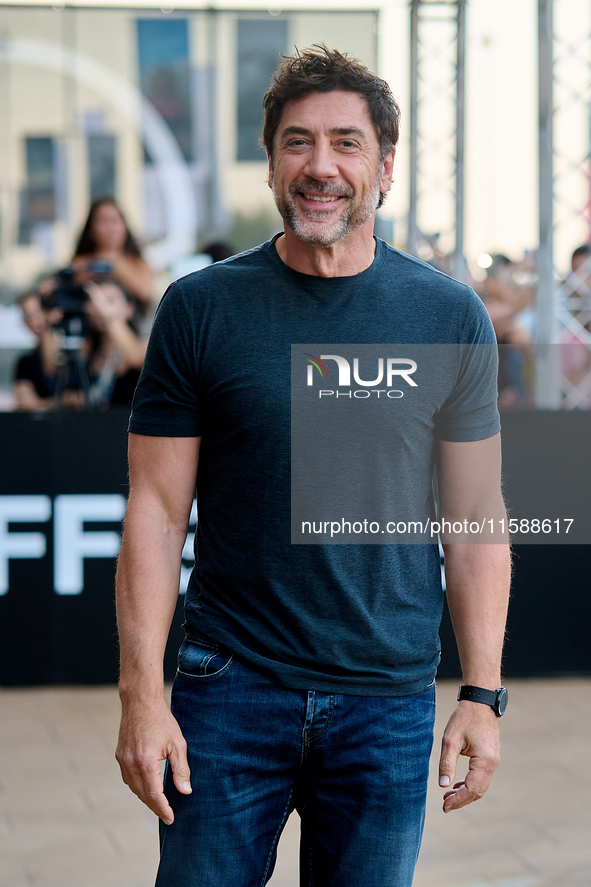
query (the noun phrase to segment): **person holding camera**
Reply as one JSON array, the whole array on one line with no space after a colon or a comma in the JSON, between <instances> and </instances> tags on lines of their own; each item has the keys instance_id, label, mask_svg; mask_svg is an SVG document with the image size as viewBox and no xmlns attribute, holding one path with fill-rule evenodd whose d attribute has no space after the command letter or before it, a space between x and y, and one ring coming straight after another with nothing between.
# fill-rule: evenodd
<instances>
[{"instance_id":1,"label":"person holding camera","mask_svg":"<svg viewBox=\"0 0 591 887\"><path fill-rule=\"evenodd\" d=\"M133 309L120 287L109 281L98 283L89 279L82 286L74 269L68 267L42 284L40 290L27 293L19 300L26 324L40 341L35 349L18 360L14 376L14 392L17 410L80 409L130 405L145 353L146 341L137 335L130 323Z\"/></svg>"},{"instance_id":2,"label":"person holding camera","mask_svg":"<svg viewBox=\"0 0 591 887\"><path fill-rule=\"evenodd\" d=\"M33 410L59 408L106 408L113 405L130 406L144 357L146 344L137 331L151 301L153 276L113 197L102 197L93 202L75 249L71 265L41 283L38 291L25 295L21 304L27 325L39 336L40 344L31 354L23 357L16 368L14 392L18 410ZM35 329L26 321L29 315Z\"/></svg>"},{"instance_id":3,"label":"person holding camera","mask_svg":"<svg viewBox=\"0 0 591 887\"><path fill-rule=\"evenodd\" d=\"M52 325L47 312L43 307L41 295L37 290L31 290L24 293L18 300L25 325L37 338L37 344L33 350L21 356L15 365L13 377L13 391L16 409L20 411L47 410L53 405L52 395L55 385L55 361Z\"/></svg>"}]
</instances>

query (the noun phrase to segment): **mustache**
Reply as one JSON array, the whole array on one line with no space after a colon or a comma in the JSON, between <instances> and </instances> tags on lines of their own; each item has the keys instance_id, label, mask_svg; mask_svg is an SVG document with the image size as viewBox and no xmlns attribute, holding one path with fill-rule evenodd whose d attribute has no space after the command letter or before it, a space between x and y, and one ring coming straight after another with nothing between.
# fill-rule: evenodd
<instances>
[{"instance_id":1,"label":"mustache","mask_svg":"<svg viewBox=\"0 0 591 887\"><path fill-rule=\"evenodd\" d=\"M309 190L321 196L335 196L354 197L354 190L351 186L316 180L312 178L306 178L308 179L292 182L289 188L289 192L292 196L300 192Z\"/></svg>"}]
</instances>

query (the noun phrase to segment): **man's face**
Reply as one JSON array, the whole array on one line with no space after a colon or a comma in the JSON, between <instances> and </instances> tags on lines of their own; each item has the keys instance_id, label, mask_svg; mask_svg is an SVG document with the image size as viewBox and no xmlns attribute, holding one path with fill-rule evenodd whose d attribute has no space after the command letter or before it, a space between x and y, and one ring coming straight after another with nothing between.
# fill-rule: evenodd
<instances>
[{"instance_id":1,"label":"man's face","mask_svg":"<svg viewBox=\"0 0 591 887\"><path fill-rule=\"evenodd\" d=\"M300 99L287 102L275 136L273 160L269 159L269 184L272 189L277 207L286 223L300 241L317 246L328 247L334 245L373 218L381 194L390 189L394 151L387 155L385 161L380 161L378 139L370 118L365 98L357 93L336 90L328 93L313 93Z\"/></svg>"}]
</instances>

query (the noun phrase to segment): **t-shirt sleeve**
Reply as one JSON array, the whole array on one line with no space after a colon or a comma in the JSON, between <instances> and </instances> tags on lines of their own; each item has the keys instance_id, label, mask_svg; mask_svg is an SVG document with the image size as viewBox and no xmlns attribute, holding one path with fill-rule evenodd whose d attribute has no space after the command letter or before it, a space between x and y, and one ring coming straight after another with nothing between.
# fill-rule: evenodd
<instances>
[{"instance_id":1,"label":"t-shirt sleeve","mask_svg":"<svg viewBox=\"0 0 591 887\"><path fill-rule=\"evenodd\" d=\"M497 402L498 349L492 324L484 306L476 294L472 293L467 312L463 319L457 356L457 368L455 384L436 418L436 434L439 439L457 442L483 440L500 432L500 419Z\"/></svg>"},{"instance_id":2,"label":"t-shirt sleeve","mask_svg":"<svg viewBox=\"0 0 591 887\"><path fill-rule=\"evenodd\" d=\"M166 292L157 311L150 337L145 360L134 396L128 431L144 435L174 437L201 436L202 406L197 377L194 325L190 321L185 303L174 284Z\"/></svg>"},{"instance_id":3,"label":"t-shirt sleeve","mask_svg":"<svg viewBox=\"0 0 591 887\"><path fill-rule=\"evenodd\" d=\"M13 369L13 382L22 381L33 381L33 378L31 366L31 358L29 354L27 354L20 357L17 361Z\"/></svg>"},{"instance_id":4,"label":"t-shirt sleeve","mask_svg":"<svg viewBox=\"0 0 591 887\"><path fill-rule=\"evenodd\" d=\"M45 376L40 359L38 349L20 357L13 371L13 382L25 381L30 382L33 386L37 395L41 398L47 398L52 391L55 380Z\"/></svg>"}]
</instances>

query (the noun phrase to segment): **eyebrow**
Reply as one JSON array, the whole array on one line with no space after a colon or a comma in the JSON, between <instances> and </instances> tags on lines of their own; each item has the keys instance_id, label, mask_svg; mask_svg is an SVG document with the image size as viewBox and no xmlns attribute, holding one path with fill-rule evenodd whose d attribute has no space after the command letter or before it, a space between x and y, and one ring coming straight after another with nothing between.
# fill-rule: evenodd
<instances>
[{"instance_id":1,"label":"eyebrow","mask_svg":"<svg viewBox=\"0 0 591 887\"><path fill-rule=\"evenodd\" d=\"M348 126L346 127L336 127L329 130L330 135L341 136L345 136L356 135L365 138L366 134L364 130L353 126ZM304 127L293 125L282 130L281 135L282 138L292 135L313 135L312 131Z\"/></svg>"}]
</instances>

